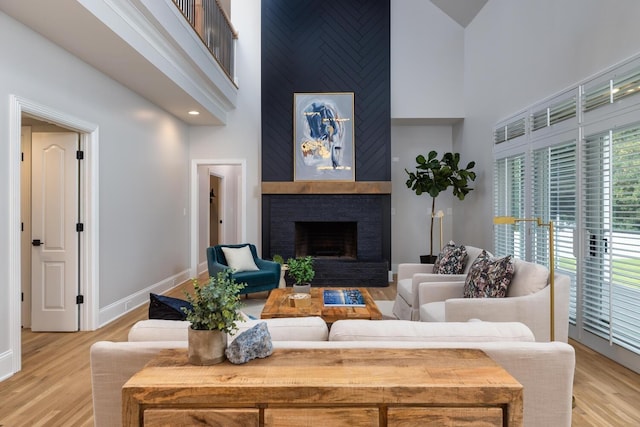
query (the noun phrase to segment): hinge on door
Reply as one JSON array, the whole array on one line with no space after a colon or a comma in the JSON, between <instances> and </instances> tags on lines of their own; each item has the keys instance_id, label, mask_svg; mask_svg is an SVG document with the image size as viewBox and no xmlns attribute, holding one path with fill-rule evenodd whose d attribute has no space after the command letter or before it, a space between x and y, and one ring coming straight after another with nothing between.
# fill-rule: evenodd
<instances>
[{"instance_id":1,"label":"hinge on door","mask_svg":"<svg viewBox=\"0 0 640 427\"><path fill-rule=\"evenodd\" d=\"M24 302L24 292L21 292L21 301Z\"/></svg>"},{"instance_id":2,"label":"hinge on door","mask_svg":"<svg viewBox=\"0 0 640 427\"><path fill-rule=\"evenodd\" d=\"M83 160L84 158L84 152L82 150L78 150L76 153L76 159L79 160Z\"/></svg>"},{"instance_id":3,"label":"hinge on door","mask_svg":"<svg viewBox=\"0 0 640 427\"><path fill-rule=\"evenodd\" d=\"M76 226L76 232L82 232L84 231L84 227L83 223L77 223Z\"/></svg>"},{"instance_id":4,"label":"hinge on door","mask_svg":"<svg viewBox=\"0 0 640 427\"><path fill-rule=\"evenodd\" d=\"M21 155L21 161L24 162L24 152L22 152Z\"/></svg>"},{"instance_id":5,"label":"hinge on door","mask_svg":"<svg viewBox=\"0 0 640 427\"><path fill-rule=\"evenodd\" d=\"M76 304L83 304L84 302L84 296L82 295L77 295L76 298Z\"/></svg>"},{"instance_id":6,"label":"hinge on door","mask_svg":"<svg viewBox=\"0 0 640 427\"><path fill-rule=\"evenodd\" d=\"M24 229L24 222L21 222L21 230L23 233Z\"/></svg>"}]
</instances>

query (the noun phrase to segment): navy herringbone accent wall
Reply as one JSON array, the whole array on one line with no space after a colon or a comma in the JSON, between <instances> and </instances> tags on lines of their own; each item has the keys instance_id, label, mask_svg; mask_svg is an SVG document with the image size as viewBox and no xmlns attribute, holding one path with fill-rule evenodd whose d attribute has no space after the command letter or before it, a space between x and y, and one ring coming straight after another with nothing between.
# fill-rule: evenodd
<instances>
[{"instance_id":1,"label":"navy herringbone accent wall","mask_svg":"<svg viewBox=\"0 0 640 427\"><path fill-rule=\"evenodd\" d=\"M293 97L295 92L354 92L355 118L355 176L357 181L390 181L390 0L264 0L262 4L262 181L293 181Z\"/></svg>"}]
</instances>

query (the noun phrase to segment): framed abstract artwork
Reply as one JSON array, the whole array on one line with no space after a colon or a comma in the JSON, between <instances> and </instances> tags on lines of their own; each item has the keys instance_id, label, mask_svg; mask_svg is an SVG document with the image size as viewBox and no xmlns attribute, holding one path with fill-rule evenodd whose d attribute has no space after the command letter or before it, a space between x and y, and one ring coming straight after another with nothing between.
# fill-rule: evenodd
<instances>
[{"instance_id":1,"label":"framed abstract artwork","mask_svg":"<svg viewBox=\"0 0 640 427\"><path fill-rule=\"evenodd\" d=\"M354 142L354 93L350 92L343 93L294 93L294 181L355 181Z\"/></svg>"}]
</instances>

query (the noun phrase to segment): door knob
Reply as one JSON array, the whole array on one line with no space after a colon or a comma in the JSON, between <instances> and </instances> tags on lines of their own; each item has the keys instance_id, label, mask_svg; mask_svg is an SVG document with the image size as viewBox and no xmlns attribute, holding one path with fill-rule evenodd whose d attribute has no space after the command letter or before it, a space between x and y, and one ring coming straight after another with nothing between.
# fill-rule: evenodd
<instances>
[{"instance_id":1,"label":"door knob","mask_svg":"<svg viewBox=\"0 0 640 427\"><path fill-rule=\"evenodd\" d=\"M40 246L45 243L40 241L42 240L39 239L35 239L32 241L32 245L35 246Z\"/></svg>"}]
</instances>

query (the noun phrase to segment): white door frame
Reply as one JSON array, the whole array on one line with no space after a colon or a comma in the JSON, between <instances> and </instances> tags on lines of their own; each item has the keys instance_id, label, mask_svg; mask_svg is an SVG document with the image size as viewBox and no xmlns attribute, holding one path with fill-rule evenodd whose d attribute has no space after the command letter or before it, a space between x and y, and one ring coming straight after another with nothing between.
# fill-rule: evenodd
<instances>
[{"instance_id":1,"label":"white door frame","mask_svg":"<svg viewBox=\"0 0 640 427\"><path fill-rule=\"evenodd\" d=\"M198 219L199 212L198 205L198 189L199 185L198 178L198 166L205 166L228 165L239 165L241 169L241 178L239 199L241 207L240 210L240 241L246 241L246 197L247 193L246 186L246 159L192 159L191 168L190 202L191 218L191 260L190 265L191 273L191 277L197 277L198 273L198 244L199 240Z\"/></svg>"},{"instance_id":2,"label":"white door frame","mask_svg":"<svg viewBox=\"0 0 640 427\"><path fill-rule=\"evenodd\" d=\"M54 108L14 95L10 95L9 128L9 213L8 233L9 239L9 300L17 302L8 304L9 312L9 336L13 373L21 370L21 312L19 303L21 290L21 189L20 184L21 154L21 115L25 113L79 132L81 145L84 151L84 163L81 169L80 209L84 227L80 242L80 289L85 299L80 311L80 330L96 330L98 323L98 277L98 226L98 125L83 120Z\"/></svg>"}]
</instances>

